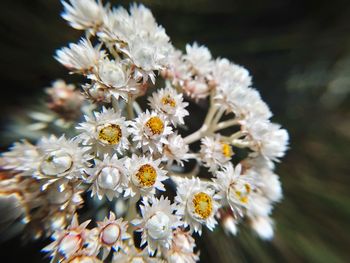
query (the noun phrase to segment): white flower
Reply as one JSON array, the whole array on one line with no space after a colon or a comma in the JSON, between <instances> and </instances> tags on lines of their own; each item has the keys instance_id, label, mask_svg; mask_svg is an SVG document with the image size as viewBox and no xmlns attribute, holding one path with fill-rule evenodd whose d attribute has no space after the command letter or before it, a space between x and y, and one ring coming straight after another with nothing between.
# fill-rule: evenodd
<instances>
[{"instance_id":1,"label":"white flower","mask_svg":"<svg viewBox=\"0 0 350 263\"><path fill-rule=\"evenodd\" d=\"M144 157L140 157L133 155L131 159L127 159L126 164L127 171L129 175L129 186L126 190L124 196L127 197L132 196L130 197L139 198L140 196L145 197L150 197L154 195L156 189L162 191L166 191L162 182L167 179L166 175L166 171L162 170L159 166L161 162L160 158L159 160L154 160L150 157L148 158Z\"/></svg>"},{"instance_id":2,"label":"white flower","mask_svg":"<svg viewBox=\"0 0 350 263\"><path fill-rule=\"evenodd\" d=\"M179 228L173 231L173 235L172 242L170 249L163 249L162 252L165 256L167 262L172 263L193 263L197 261L199 261L199 253L194 253L194 249L196 245L195 242L194 238L191 236L189 232L185 232Z\"/></svg>"},{"instance_id":3,"label":"white flower","mask_svg":"<svg viewBox=\"0 0 350 263\"><path fill-rule=\"evenodd\" d=\"M229 205L234 215L243 217L243 208L246 208L249 203L254 202L250 200L253 191L254 183L254 174L242 174L241 166L239 163L234 169L232 163L227 163L220 171L216 172L215 176L217 176L213 180L219 192L218 193L221 199L222 205Z\"/></svg>"},{"instance_id":4,"label":"white flower","mask_svg":"<svg viewBox=\"0 0 350 263\"><path fill-rule=\"evenodd\" d=\"M70 70L74 72L79 72L85 74L93 69L93 68L99 61L101 59L105 56L105 52L100 50L100 46L93 47L90 41L85 39L81 39L78 44L71 43L69 46L56 51L56 55L55 57L59 62Z\"/></svg>"},{"instance_id":5,"label":"white flower","mask_svg":"<svg viewBox=\"0 0 350 263\"><path fill-rule=\"evenodd\" d=\"M201 143L200 156L204 166L208 167L210 172L216 171L217 169L230 161L234 153L233 152L230 144L224 142L220 134L217 134L213 137L206 137L202 138Z\"/></svg>"},{"instance_id":6,"label":"white flower","mask_svg":"<svg viewBox=\"0 0 350 263\"><path fill-rule=\"evenodd\" d=\"M101 0L96 1L94 0L69 0L70 4L64 1L61 1L64 7L64 12L62 13L62 17L69 22L72 27L79 30L84 30L88 29L92 31L92 33L101 26L103 19L105 10L104 9Z\"/></svg>"},{"instance_id":7,"label":"white flower","mask_svg":"<svg viewBox=\"0 0 350 263\"><path fill-rule=\"evenodd\" d=\"M251 218L251 226L255 232L259 235L259 237L265 240L270 240L272 239L274 234L273 225L274 225L272 219L268 217L258 216L260 217L257 217Z\"/></svg>"},{"instance_id":8,"label":"white flower","mask_svg":"<svg viewBox=\"0 0 350 263\"><path fill-rule=\"evenodd\" d=\"M112 248L117 252L123 245L123 241L132 237L127 232L128 223L121 218L117 219L114 213L110 211L109 217L100 222L97 222L98 227L91 230L91 234L89 238L89 242L93 243L96 247L97 252L102 246L102 260L105 260Z\"/></svg>"},{"instance_id":9,"label":"white flower","mask_svg":"<svg viewBox=\"0 0 350 263\"><path fill-rule=\"evenodd\" d=\"M183 166L183 161L187 161L188 159L192 157L193 156L189 153L189 148L188 144L186 144L184 140L181 136L176 133L174 133L168 136L168 144L165 145L164 148L163 152L164 156L163 160L168 162L169 166L170 165L175 161L178 165Z\"/></svg>"},{"instance_id":10,"label":"white flower","mask_svg":"<svg viewBox=\"0 0 350 263\"><path fill-rule=\"evenodd\" d=\"M169 54L168 59L168 66L161 72L163 77L167 79L171 80L172 85L181 87L184 86L185 81L190 79L191 77L190 66L189 64L184 62L183 55L182 51L177 49L173 48L172 52Z\"/></svg>"},{"instance_id":11,"label":"white flower","mask_svg":"<svg viewBox=\"0 0 350 263\"><path fill-rule=\"evenodd\" d=\"M226 234L230 234L236 236L236 235L238 231L237 226L237 220L235 220L233 216L230 215L226 215L222 220L222 225Z\"/></svg>"},{"instance_id":12,"label":"white flower","mask_svg":"<svg viewBox=\"0 0 350 263\"><path fill-rule=\"evenodd\" d=\"M185 94L196 101L200 100L201 99L205 99L209 95L211 87L210 86L206 80L202 77L195 77L194 79L186 80L184 83L183 89Z\"/></svg>"},{"instance_id":13,"label":"white flower","mask_svg":"<svg viewBox=\"0 0 350 263\"><path fill-rule=\"evenodd\" d=\"M241 66L232 63L228 60L224 58L218 58L215 62L215 64L212 69L212 71L213 79L218 86L225 84L229 84L229 85L238 87L243 89L251 86L252 82L251 76L249 74L248 70Z\"/></svg>"},{"instance_id":14,"label":"white flower","mask_svg":"<svg viewBox=\"0 0 350 263\"><path fill-rule=\"evenodd\" d=\"M90 169L86 170L86 174L88 174L88 178L86 178L86 182L93 184L90 188L92 190L91 195L92 197L96 194L99 199L102 199L105 194L107 199L111 201L115 197L119 197L128 186L128 179L125 167L124 166L125 158L119 160L116 155L110 156L106 155L103 159L103 161L97 160L99 159L94 159L95 167Z\"/></svg>"},{"instance_id":15,"label":"white flower","mask_svg":"<svg viewBox=\"0 0 350 263\"><path fill-rule=\"evenodd\" d=\"M84 145L88 145L92 147L92 149L98 156L102 156L107 153L108 154L112 154L113 152L117 152L121 154L129 148L129 143L128 139L129 133L127 128L128 124L124 117L121 117L121 113L118 111L116 112L113 108L107 109L103 107L102 112L94 112L94 117L85 116L86 122L80 123L77 129L82 132L78 137Z\"/></svg>"},{"instance_id":16,"label":"white flower","mask_svg":"<svg viewBox=\"0 0 350 263\"><path fill-rule=\"evenodd\" d=\"M285 129L281 129L280 125L272 123L268 121L257 121L251 120L243 125L241 128L242 130L247 132L248 136L244 139L249 142L252 150L260 154L269 160L274 161L278 161L278 157L279 158L283 157L287 149L289 137L288 133Z\"/></svg>"},{"instance_id":17,"label":"white flower","mask_svg":"<svg viewBox=\"0 0 350 263\"><path fill-rule=\"evenodd\" d=\"M195 178L187 179L187 178L178 184L177 189L177 194L175 200L178 204L178 209L177 214L181 216L184 222L184 226L189 226L191 232L195 231L201 235L202 229L202 225L206 225L212 231L217 223L214 217L219 207L217 200L219 197L215 195L215 190L207 183L201 182L200 178Z\"/></svg>"},{"instance_id":18,"label":"white flower","mask_svg":"<svg viewBox=\"0 0 350 263\"><path fill-rule=\"evenodd\" d=\"M199 46L195 41L192 46L188 44L186 46L186 54L184 57L185 61L189 64L194 72L194 74L199 74L205 76L209 74L212 69L213 64L212 61L212 57L210 52L208 48L204 46Z\"/></svg>"},{"instance_id":19,"label":"white flower","mask_svg":"<svg viewBox=\"0 0 350 263\"><path fill-rule=\"evenodd\" d=\"M236 85L230 82L226 82L217 86L217 92L214 98L215 103L219 106L224 108L227 112L233 112L238 119L245 120L249 118L254 119L260 121L268 120L272 115L270 110L266 103L262 101L261 97L258 91L252 88L241 87L240 85Z\"/></svg>"},{"instance_id":20,"label":"white flower","mask_svg":"<svg viewBox=\"0 0 350 263\"><path fill-rule=\"evenodd\" d=\"M120 97L127 101L129 94L135 93L137 87L136 83L130 76L130 70L126 68L126 66L121 63L114 60L109 60L108 58L104 58L104 59L100 61L94 74L89 75L89 78L97 82L95 85L101 86L100 89L105 89L107 101L110 101L109 97L113 96L117 99Z\"/></svg>"},{"instance_id":21,"label":"white flower","mask_svg":"<svg viewBox=\"0 0 350 263\"><path fill-rule=\"evenodd\" d=\"M183 101L183 94L179 93L173 88L171 87L170 83L167 82L166 88L158 90L151 95L153 96L148 98L150 107L159 113L163 113L175 127L178 124L184 124L184 117L189 115L188 111L184 108L188 106L188 103Z\"/></svg>"},{"instance_id":22,"label":"white flower","mask_svg":"<svg viewBox=\"0 0 350 263\"><path fill-rule=\"evenodd\" d=\"M4 169L8 169L13 170L20 172L29 171L28 175L32 175L29 172L36 168L36 162L41 154L37 151L37 147L24 140L20 142L15 142L8 152L3 153L1 157L1 165Z\"/></svg>"},{"instance_id":23,"label":"white flower","mask_svg":"<svg viewBox=\"0 0 350 263\"><path fill-rule=\"evenodd\" d=\"M136 147L141 148L145 151L155 152L162 152L163 145L168 143L166 137L172 133L172 127L168 126L168 122L163 115L155 112L151 112L151 114L148 110L144 113L141 113L134 121L130 123L131 128L129 130L133 137L133 141L137 142Z\"/></svg>"},{"instance_id":24,"label":"white flower","mask_svg":"<svg viewBox=\"0 0 350 263\"><path fill-rule=\"evenodd\" d=\"M52 135L48 138L42 138L37 145L40 156L35 163L35 170L31 171L34 177L41 179L47 179L51 182L63 177L67 179L77 179L81 178L84 169L89 166L88 161L93 157L87 154L89 147L80 147L75 139L68 140L63 136L57 138Z\"/></svg>"},{"instance_id":25,"label":"white flower","mask_svg":"<svg viewBox=\"0 0 350 263\"><path fill-rule=\"evenodd\" d=\"M51 253L52 261L60 261L69 259L77 253L78 253L85 249L84 245L88 234L87 226L90 222L90 220L86 221L79 226L77 215L75 214L69 227L65 230L59 230L52 236L54 240L52 243L44 248L43 251Z\"/></svg>"},{"instance_id":26,"label":"white flower","mask_svg":"<svg viewBox=\"0 0 350 263\"><path fill-rule=\"evenodd\" d=\"M272 203L262 192L258 187L255 191L251 192L250 196L249 197L249 201L246 205L246 213L249 218L252 218L257 216L261 216L266 217L270 215L272 211L273 208Z\"/></svg>"},{"instance_id":27,"label":"white flower","mask_svg":"<svg viewBox=\"0 0 350 263\"><path fill-rule=\"evenodd\" d=\"M153 197L147 200L143 200L143 206L141 205L140 207L142 219L136 219L131 222L140 229L136 230L142 232L141 241L141 246L147 243L147 248L150 255L153 255L156 249L163 248L169 249L171 244L172 238L173 236L172 231L182 224L178 216L174 214L176 210L176 205L171 203L168 199L161 196L160 199Z\"/></svg>"}]
</instances>

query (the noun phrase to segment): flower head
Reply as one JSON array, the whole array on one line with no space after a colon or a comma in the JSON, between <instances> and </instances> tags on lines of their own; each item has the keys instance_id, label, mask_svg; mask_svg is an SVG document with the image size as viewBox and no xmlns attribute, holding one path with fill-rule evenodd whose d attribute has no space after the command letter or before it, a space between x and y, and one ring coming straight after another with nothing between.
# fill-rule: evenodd
<instances>
[{"instance_id":1,"label":"flower head","mask_svg":"<svg viewBox=\"0 0 350 263\"><path fill-rule=\"evenodd\" d=\"M167 138L172 132L172 127L168 126L168 122L164 115L153 112L149 113L148 109L145 113L141 113L134 121L130 123L131 128L129 130L133 136L133 140L137 143L135 147L140 148L145 152L149 151L150 153L156 152L162 152L163 145L168 143Z\"/></svg>"},{"instance_id":2,"label":"flower head","mask_svg":"<svg viewBox=\"0 0 350 263\"><path fill-rule=\"evenodd\" d=\"M121 117L121 113L112 109L107 109L103 107L102 112L94 112L94 117L85 116L86 122L82 123L76 128L82 132L78 137L84 145L90 146L93 152L95 152L98 156L102 156L105 154L112 154L116 152L121 154L129 148L129 143L128 139L129 133L127 128L128 124L124 117Z\"/></svg>"},{"instance_id":3,"label":"flower head","mask_svg":"<svg viewBox=\"0 0 350 263\"><path fill-rule=\"evenodd\" d=\"M147 242L147 248L149 253L153 255L156 249L161 248L165 248L169 249L170 247L173 235L172 236L172 231L182 224L178 216L174 214L176 210L176 205L170 203L168 199L161 196L160 199L153 197L147 200L143 200L143 206L140 206L142 219L135 219L132 223L137 226L142 233L142 237L141 246Z\"/></svg>"},{"instance_id":4,"label":"flower head","mask_svg":"<svg viewBox=\"0 0 350 263\"><path fill-rule=\"evenodd\" d=\"M212 231L217 223L214 217L219 205L217 202L218 196L215 195L215 190L207 183L201 182L200 178L193 178L191 179L185 179L178 184L177 191L177 195L175 199L179 207L177 214L182 216L185 226L189 224L191 232L195 231L201 234L202 230L202 225L206 225Z\"/></svg>"},{"instance_id":5,"label":"flower head","mask_svg":"<svg viewBox=\"0 0 350 263\"><path fill-rule=\"evenodd\" d=\"M167 83L167 87L163 89L158 90L157 92L153 93L152 97L149 97L149 103L152 108L159 113L164 114L175 127L178 124L184 124L183 118L189 114L185 107L187 107L188 103L183 101L183 95L178 93L175 89L171 87L169 83Z\"/></svg>"},{"instance_id":6,"label":"flower head","mask_svg":"<svg viewBox=\"0 0 350 263\"><path fill-rule=\"evenodd\" d=\"M162 181L167 179L166 175L165 177L166 171L159 167L161 160L154 160L150 157L140 157L133 155L131 159L127 159L126 164L127 169L129 176L129 186L125 193L125 196L138 197L152 197L154 194L156 189L163 191L165 191Z\"/></svg>"}]
</instances>

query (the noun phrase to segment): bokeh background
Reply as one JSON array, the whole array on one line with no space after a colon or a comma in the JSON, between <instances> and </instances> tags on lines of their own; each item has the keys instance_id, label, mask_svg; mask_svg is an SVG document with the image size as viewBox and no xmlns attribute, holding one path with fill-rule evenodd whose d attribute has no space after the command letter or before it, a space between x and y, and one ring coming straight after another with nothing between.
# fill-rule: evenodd
<instances>
[{"instance_id":1,"label":"bokeh background","mask_svg":"<svg viewBox=\"0 0 350 263\"><path fill-rule=\"evenodd\" d=\"M270 107L275 116L273 120L282 124L291 134L290 151L277 168L277 173L281 176L284 192L284 199L276 208L273 215L276 222L276 232L274 240L270 242L261 241L248 229L242 227L237 237L226 236L222 230L218 229L212 233L206 232L198 242L203 262L350 262L350 256L350 106L350 1L339 1L307 0L303 1L283 0L150 0L140 1L150 7L158 22L165 27L175 46L183 49L186 43L196 41L207 46L215 57L226 57L248 68L253 76L254 84ZM0 0L0 57L1 87L0 93L1 149L6 150L13 138L8 128L14 117L24 113L26 107L37 104L44 88L57 78L74 79L53 58L54 50L79 39L80 33L71 29L59 15L62 9L59 0ZM44 246L43 242L23 244L19 236L0 244L1 262L44 262L40 249ZM131 1L109 1L127 7Z\"/></svg>"}]
</instances>

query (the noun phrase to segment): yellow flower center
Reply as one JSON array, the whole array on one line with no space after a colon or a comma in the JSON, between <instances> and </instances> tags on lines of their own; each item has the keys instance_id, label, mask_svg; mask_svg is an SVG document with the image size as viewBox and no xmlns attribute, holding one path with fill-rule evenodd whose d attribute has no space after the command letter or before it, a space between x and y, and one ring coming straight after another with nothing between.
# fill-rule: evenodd
<instances>
[{"instance_id":1,"label":"yellow flower center","mask_svg":"<svg viewBox=\"0 0 350 263\"><path fill-rule=\"evenodd\" d=\"M248 197L251 191L251 188L249 184L244 184L244 187L242 191L237 190L235 191L236 195L240 201L241 202L245 204L248 202Z\"/></svg>"},{"instance_id":2,"label":"yellow flower center","mask_svg":"<svg viewBox=\"0 0 350 263\"><path fill-rule=\"evenodd\" d=\"M197 214L203 219L207 219L211 214L213 207L212 202L212 198L207 194L202 192L198 192L200 193L195 194L192 200L194 207L196 215Z\"/></svg>"},{"instance_id":3,"label":"yellow flower center","mask_svg":"<svg viewBox=\"0 0 350 263\"><path fill-rule=\"evenodd\" d=\"M162 120L158 117L156 115L155 117L151 117L146 123L146 125L150 130L153 135L159 135L163 133L164 129L164 124Z\"/></svg>"},{"instance_id":4,"label":"yellow flower center","mask_svg":"<svg viewBox=\"0 0 350 263\"><path fill-rule=\"evenodd\" d=\"M174 99L169 96L171 95L168 95L164 96L161 100L162 104L164 105L168 105L174 108L176 105L176 103Z\"/></svg>"},{"instance_id":5,"label":"yellow flower center","mask_svg":"<svg viewBox=\"0 0 350 263\"><path fill-rule=\"evenodd\" d=\"M99 135L98 136L101 141L105 143L112 144L118 144L122 136L122 132L120 126L115 124L108 124L99 131Z\"/></svg>"},{"instance_id":6,"label":"yellow flower center","mask_svg":"<svg viewBox=\"0 0 350 263\"><path fill-rule=\"evenodd\" d=\"M221 143L222 148L221 146L222 153L225 157L230 158L231 158L231 157L233 154L232 150L230 145L226 143Z\"/></svg>"},{"instance_id":7,"label":"yellow flower center","mask_svg":"<svg viewBox=\"0 0 350 263\"><path fill-rule=\"evenodd\" d=\"M154 185L156 181L157 175L155 168L148 164L146 164L141 166L136 174L136 177L141 185L145 187L149 187Z\"/></svg>"}]
</instances>

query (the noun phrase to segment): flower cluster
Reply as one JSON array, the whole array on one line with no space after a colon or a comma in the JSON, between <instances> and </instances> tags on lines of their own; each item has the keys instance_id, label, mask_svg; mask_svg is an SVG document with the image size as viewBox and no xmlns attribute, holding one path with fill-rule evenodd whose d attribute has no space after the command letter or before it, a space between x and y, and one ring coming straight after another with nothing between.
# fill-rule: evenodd
<instances>
[{"instance_id":1,"label":"flower cluster","mask_svg":"<svg viewBox=\"0 0 350 263\"><path fill-rule=\"evenodd\" d=\"M74 123L73 128L67 127L67 134L73 134L72 138L47 134L33 144L25 140L15 143L12 148L1 155L0 199L17 203L21 210L7 217L13 220L24 214L26 227L32 237L52 236L53 242L43 249L50 254L53 262L101 262L106 259L115 262L194 262L200 260L192 234L201 235L206 228L212 230L220 224L229 233L236 234L238 224L247 222L260 237L270 240L273 236L273 222L270 216L274 205L282 198L281 183L274 172L275 164L287 151L288 133L277 124L270 122L272 114L254 87L248 71L224 58L213 58L208 48L197 44L187 45L185 53L173 47L163 27L157 24L150 10L142 5L132 5L128 11L122 7L114 8L94 0L71 0L63 3L64 9L62 16L73 28L84 31L86 36L77 43L72 43L56 52L55 58L72 73L82 75L85 81L82 86L83 96L73 86L57 80L47 92L50 97L47 106L54 114L49 119L53 121L64 118ZM209 108L201 128L185 137L182 134L193 116L187 106L200 100L209 100ZM85 204L93 213L81 213L81 217L97 216L81 224L77 223L79 210ZM188 172L185 163L190 159L206 168ZM194 151L190 145L200 141L200 151ZM141 243L134 242L133 235L140 235ZM138 102L143 102L150 107L143 110ZM84 113L84 119L78 118ZM39 128L45 130L45 124Z\"/></svg>"}]
</instances>

